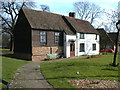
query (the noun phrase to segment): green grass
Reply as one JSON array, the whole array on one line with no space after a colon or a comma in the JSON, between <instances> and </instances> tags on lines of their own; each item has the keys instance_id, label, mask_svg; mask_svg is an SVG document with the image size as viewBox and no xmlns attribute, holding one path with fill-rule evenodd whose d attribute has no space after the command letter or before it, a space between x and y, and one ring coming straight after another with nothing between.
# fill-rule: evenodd
<instances>
[{"instance_id":1,"label":"green grass","mask_svg":"<svg viewBox=\"0 0 120 90\"><path fill-rule=\"evenodd\" d=\"M5 56L5 53L3 57L2 55L2 79L8 81L6 82L11 82L13 79L15 73L17 69L21 67L25 64L31 61L27 61L23 60L10 57L11 56L13 55L11 54ZM6 87L3 83L2 86L3 84L3 88ZM1 59L1 55L0 57ZM11 53L11 52L10 51L10 53ZM9 57L8 58L8 56L9 56Z\"/></svg>"},{"instance_id":2,"label":"green grass","mask_svg":"<svg viewBox=\"0 0 120 90\"><path fill-rule=\"evenodd\" d=\"M43 74L49 83L50 83L56 88L74 88L74 87L70 82L69 84L68 80L75 79L97 79L110 80L114 80L118 81L118 76L119 78L118 71L118 67L113 67L108 64L111 63L113 59L113 54L108 54L110 55L103 55L98 58L86 59L81 58L75 59L71 59L63 61L49 62L45 62L41 63L41 70ZM75 73L77 72L81 73L78 75Z\"/></svg>"},{"instance_id":3,"label":"green grass","mask_svg":"<svg viewBox=\"0 0 120 90\"><path fill-rule=\"evenodd\" d=\"M11 49L8 49L0 48L0 50L5 51L9 51Z\"/></svg>"}]
</instances>

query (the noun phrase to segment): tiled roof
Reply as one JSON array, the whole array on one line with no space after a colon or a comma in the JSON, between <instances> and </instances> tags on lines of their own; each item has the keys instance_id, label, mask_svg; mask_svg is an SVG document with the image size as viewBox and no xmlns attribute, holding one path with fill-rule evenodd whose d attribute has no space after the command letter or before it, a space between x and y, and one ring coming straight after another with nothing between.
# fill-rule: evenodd
<instances>
[{"instance_id":1,"label":"tiled roof","mask_svg":"<svg viewBox=\"0 0 120 90\"><path fill-rule=\"evenodd\" d=\"M113 42L114 42L115 45L116 42L117 32L110 32L112 33L108 33L108 34ZM118 37L118 42L120 45L120 34Z\"/></svg>"},{"instance_id":2,"label":"tiled roof","mask_svg":"<svg viewBox=\"0 0 120 90\"><path fill-rule=\"evenodd\" d=\"M75 34L75 32L91 33L95 33L98 34L97 30L94 29L92 25L88 22L83 20L72 18L74 17L70 17L64 16L66 20L71 24L69 26L68 23L66 23L62 15L51 13L41 11L35 10L24 8L22 8L23 11L26 17L32 28L36 29L40 29L53 30L58 30L65 31L66 34L71 35Z\"/></svg>"},{"instance_id":3,"label":"tiled roof","mask_svg":"<svg viewBox=\"0 0 120 90\"><path fill-rule=\"evenodd\" d=\"M99 34L95 28L94 30L94 27L87 21L78 19L71 17L67 17L66 15L66 18L71 24L77 32L90 33L94 33Z\"/></svg>"},{"instance_id":4,"label":"tiled roof","mask_svg":"<svg viewBox=\"0 0 120 90\"><path fill-rule=\"evenodd\" d=\"M106 31L102 28L96 30L99 32L100 38L100 42L106 44L106 45L109 44L114 44L113 40L112 40Z\"/></svg>"}]
</instances>

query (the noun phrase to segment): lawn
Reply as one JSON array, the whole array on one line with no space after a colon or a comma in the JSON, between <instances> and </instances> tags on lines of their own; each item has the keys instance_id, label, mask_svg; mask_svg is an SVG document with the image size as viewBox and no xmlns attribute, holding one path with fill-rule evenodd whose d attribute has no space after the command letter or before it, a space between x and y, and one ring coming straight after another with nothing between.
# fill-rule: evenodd
<instances>
[{"instance_id":1,"label":"lawn","mask_svg":"<svg viewBox=\"0 0 120 90\"><path fill-rule=\"evenodd\" d=\"M56 88L74 88L74 87L70 82L69 84L68 80L77 79L97 79L101 80L99 79L106 80L114 80L118 81L118 76L119 78L118 71L118 67L113 67L108 64L111 63L113 59L113 54L108 54L110 55L103 55L98 57L100 58L83 59L85 58L71 59L62 61L50 62L45 62L41 63L41 70L43 74L49 83L53 85ZM76 72L79 72L79 74L76 74Z\"/></svg>"},{"instance_id":2,"label":"lawn","mask_svg":"<svg viewBox=\"0 0 120 90\"><path fill-rule=\"evenodd\" d=\"M17 69L21 67L25 64L31 61L27 61L23 60L10 57L12 54L6 55L4 53L4 56L2 56L2 79L8 81L6 82L11 82ZM4 84L3 87L6 87ZM1 59L1 55L0 57ZM10 51L10 53L11 53L11 52ZM8 56L9 56L9 57L8 58Z\"/></svg>"}]
</instances>

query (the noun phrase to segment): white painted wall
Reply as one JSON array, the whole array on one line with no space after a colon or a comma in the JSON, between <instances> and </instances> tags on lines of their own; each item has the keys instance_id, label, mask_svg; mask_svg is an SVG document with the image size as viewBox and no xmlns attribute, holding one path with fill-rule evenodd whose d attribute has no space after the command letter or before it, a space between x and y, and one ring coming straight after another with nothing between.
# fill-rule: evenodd
<instances>
[{"instance_id":1,"label":"white painted wall","mask_svg":"<svg viewBox=\"0 0 120 90\"><path fill-rule=\"evenodd\" d=\"M74 41L75 45L75 56L84 55L94 55L99 54L99 35L97 35L97 40L95 40L96 36L96 34L85 34L85 39L80 39L80 33L76 33L76 35L65 35L66 37L66 43L64 44L67 44L63 46L66 46L66 55L65 55L67 58L70 57L70 44L69 40L74 40L75 42ZM80 50L80 43L84 43L85 45L85 52L79 52ZM96 49L97 50L93 51L92 46L92 44L96 44Z\"/></svg>"},{"instance_id":2,"label":"white painted wall","mask_svg":"<svg viewBox=\"0 0 120 90\"><path fill-rule=\"evenodd\" d=\"M96 36L96 34L85 34L85 39L79 39L78 43L79 43L80 46L80 43L85 43L85 52L79 52L78 56L79 55L94 55L99 54L99 35L97 35L97 40L95 40ZM96 44L96 50L94 52L93 49L92 44ZM79 35L80 37L80 34ZM79 49L80 49L80 48L79 47Z\"/></svg>"}]
</instances>

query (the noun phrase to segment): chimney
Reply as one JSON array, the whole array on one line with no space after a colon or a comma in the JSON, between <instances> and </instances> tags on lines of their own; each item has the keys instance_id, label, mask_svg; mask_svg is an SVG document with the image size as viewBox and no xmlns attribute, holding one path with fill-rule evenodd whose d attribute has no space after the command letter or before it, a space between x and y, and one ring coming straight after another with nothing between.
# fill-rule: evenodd
<instances>
[{"instance_id":1,"label":"chimney","mask_svg":"<svg viewBox=\"0 0 120 90\"><path fill-rule=\"evenodd\" d=\"M69 15L69 17L74 17L75 19L75 12L70 12Z\"/></svg>"}]
</instances>

